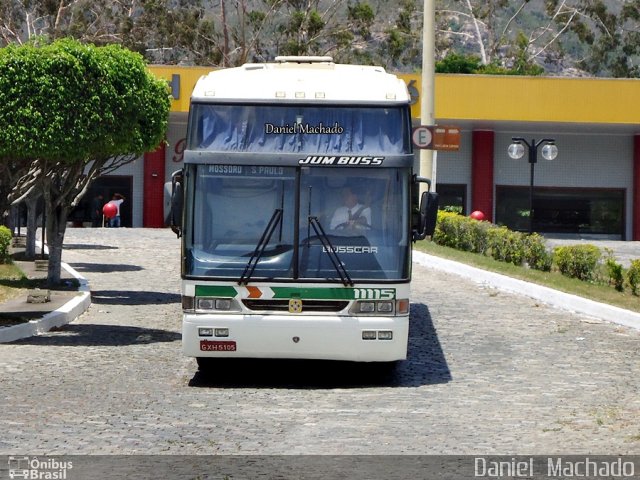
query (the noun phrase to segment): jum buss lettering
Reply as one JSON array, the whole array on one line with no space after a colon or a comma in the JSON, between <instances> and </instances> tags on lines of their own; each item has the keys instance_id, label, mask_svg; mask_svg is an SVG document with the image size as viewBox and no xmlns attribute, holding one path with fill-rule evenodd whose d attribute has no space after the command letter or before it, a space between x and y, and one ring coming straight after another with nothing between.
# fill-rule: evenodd
<instances>
[{"instance_id":1,"label":"jum buss lettering","mask_svg":"<svg viewBox=\"0 0 640 480\"><path fill-rule=\"evenodd\" d=\"M300 159L298 163L301 165L359 165L363 166L367 165L372 166L377 166L382 165L385 157L379 156L374 157L372 156L308 156L304 159Z\"/></svg>"}]
</instances>

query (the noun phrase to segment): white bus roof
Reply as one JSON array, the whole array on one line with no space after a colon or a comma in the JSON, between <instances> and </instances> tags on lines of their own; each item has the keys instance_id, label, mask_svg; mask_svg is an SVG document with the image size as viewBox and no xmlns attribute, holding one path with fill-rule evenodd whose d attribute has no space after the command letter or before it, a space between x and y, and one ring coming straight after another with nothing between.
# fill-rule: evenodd
<instances>
[{"instance_id":1,"label":"white bus roof","mask_svg":"<svg viewBox=\"0 0 640 480\"><path fill-rule=\"evenodd\" d=\"M224 69L213 71L199 79L192 94L192 101L216 102L221 101L291 102L310 103L339 103L348 102L361 104L374 103L409 103L409 96L405 83L394 75L386 73L383 67L335 64L330 57L276 57L276 63L246 64L240 67Z\"/></svg>"}]
</instances>

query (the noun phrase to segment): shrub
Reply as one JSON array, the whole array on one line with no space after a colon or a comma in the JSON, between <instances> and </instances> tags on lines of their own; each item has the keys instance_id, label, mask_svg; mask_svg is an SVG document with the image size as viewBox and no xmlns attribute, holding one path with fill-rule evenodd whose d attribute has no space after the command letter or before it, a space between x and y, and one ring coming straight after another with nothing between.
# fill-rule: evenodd
<instances>
[{"instance_id":1,"label":"shrub","mask_svg":"<svg viewBox=\"0 0 640 480\"><path fill-rule=\"evenodd\" d=\"M541 235L534 233L535 234L528 235L524 237L524 258L530 268L543 271L550 271L553 263L553 255L547 250L544 239Z\"/></svg>"},{"instance_id":2,"label":"shrub","mask_svg":"<svg viewBox=\"0 0 640 480\"><path fill-rule=\"evenodd\" d=\"M448 212L460 214L461 216L463 209L461 206L452 206L451 205L442 207L443 212Z\"/></svg>"},{"instance_id":3,"label":"shrub","mask_svg":"<svg viewBox=\"0 0 640 480\"><path fill-rule=\"evenodd\" d=\"M436 230L434 233L433 240L437 244L461 250L477 253L485 253L488 245L487 236L487 232L491 227L490 223L476 220L452 212L440 211L438 214L438 220Z\"/></svg>"},{"instance_id":4,"label":"shrub","mask_svg":"<svg viewBox=\"0 0 640 480\"><path fill-rule=\"evenodd\" d=\"M640 283L640 259L635 259L637 260L632 260L629 268L626 275L627 276L627 280L631 288L633 296L638 294L638 286Z\"/></svg>"},{"instance_id":5,"label":"shrub","mask_svg":"<svg viewBox=\"0 0 640 480\"><path fill-rule=\"evenodd\" d=\"M490 256L496 260L518 265L522 265L525 255L524 235L519 232L510 231L507 227L494 227L488 230L488 243Z\"/></svg>"},{"instance_id":6,"label":"shrub","mask_svg":"<svg viewBox=\"0 0 640 480\"><path fill-rule=\"evenodd\" d=\"M8 263L10 260L10 248L12 237L11 231L5 226L0 226L0 263Z\"/></svg>"},{"instance_id":7,"label":"shrub","mask_svg":"<svg viewBox=\"0 0 640 480\"><path fill-rule=\"evenodd\" d=\"M473 247L472 251L475 253L486 254L489 247L489 232L492 228L496 228L489 222L485 221L479 221L474 219L468 218L468 220L471 230L472 243Z\"/></svg>"},{"instance_id":8,"label":"shrub","mask_svg":"<svg viewBox=\"0 0 640 480\"><path fill-rule=\"evenodd\" d=\"M562 274L571 278L576 278L585 281L589 281L594 279L598 262L601 256L601 252L599 248L593 245L587 244L582 245L573 245L558 247L554 248L554 259L559 270Z\"/></svg>"},{"instance_id":9,"label":"shrub","mask_svg":"<svg viewBox=\"0 0 640 480\"><path fill-rule=\"evenodd\" d=\"M622 292L624 288L624 271L622 265L616 262L612 249L604 248L607 256L605 260L605 266L608 278L608 283L613 284L616 290Z\"/></svg>"},{"instance_id":10,"label":"shrub","mask_svg":"<svg viewBox=\"0 0 640 480\"><path fill-rule=\"evenodd\" d=\"M458 218L462 218L457 213L451 212L446 212L441 210L438 212L436 228L432 238L434 242L440 245L457 248L457 228Z\"/></svg>"}]
</instances>

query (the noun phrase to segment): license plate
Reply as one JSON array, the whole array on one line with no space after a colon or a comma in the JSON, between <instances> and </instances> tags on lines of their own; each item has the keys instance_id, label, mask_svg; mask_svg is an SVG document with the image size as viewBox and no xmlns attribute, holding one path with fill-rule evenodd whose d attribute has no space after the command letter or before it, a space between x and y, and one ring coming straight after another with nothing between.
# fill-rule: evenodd
<instances>
[{"instance_id":1,"label":"license plate","mask_svg":"<svg viewBox=\"0 0 640 480\"><path fill-rule=\"evenodd\" d=\"M236 341L220 341L200 340L200 351L236 351Z\"/></svg>"}]
</instances>

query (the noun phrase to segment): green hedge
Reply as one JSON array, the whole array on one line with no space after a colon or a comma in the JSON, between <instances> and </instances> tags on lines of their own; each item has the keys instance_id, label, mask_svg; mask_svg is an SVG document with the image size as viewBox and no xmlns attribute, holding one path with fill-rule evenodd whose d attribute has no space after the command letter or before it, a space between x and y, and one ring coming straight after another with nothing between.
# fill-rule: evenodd
<instances>
[{"instance_id":1,"label":"green hedge","mask_svg":"<svg viewBox=\"0 0 640 480\"><path fill-rule=\"evenodd\" d=\"M553 266L563 275L585 281L608 283L621 293L627 284L634 295L640 295L640 259L632 260L630 267L626 269L616 261L612 250L606 248L604 258L600 249L594 245L584 244L556 247L552 252L547 249L544 238L536 233L529 235L484 221L480 221L449 211L439 211L435 233L431 239L437 244L461 250L485 255L501 261L519 265L525 265L532 269L543 271L551 271Z\"/></svg>"},{"instance_id":2,"label":"green hedge","mask_svg":"<svg viewBox=\"0 0 640 480\"><path fill-rule=\"evenodd\" d=\"M525 259L530 268L543 271L550 271L553 263L553 255L547 250L544 237L534 232L533 234L524 236Z\"/></svg>"},{"instance_id":3,"label":"green hedge","mask_svg":"<svg viewBox=\"0 0 640 480\"><path fill-rule=\"evenodd\" d=\"M487 250L488 244L487 231L491 225L486 222L480 222L453 212L439 211L438 216L437 226L432 239L438 244L461 250L484 254Z\"/></svg>"},{"instance_id":4,"label":"green hedge","mask_svg":"<svg viewBox=\"0 0 640 480\"><path fill-rule=\"evenodd\" d=\"M9 263L11 258L10 253L10 248L12 237L11 230L4 226L0 226L0 263Z\"/></svg>"},{"instance_id":5,"label":"green hedge","mask_svg":"<svg viewBox=\"0 0 640 480\"><path fill-rule=\"evenodd\" d=\"M585 281L591 281L596 279L597 270L597 266L601 256L601 252L599 248L593 245L587 244L581 245L573 245L558 247L554 248L554 260L559 270L563 275Z\"/></svg>"},{"instance_id":6,"label":"green hedge","mask_svg":"<svg viewBox=\"0 0 640 480\"><path fill-rule=\"evenodd\" d=\"M638 287L640 284L640 259L635 259L637 260L632 260L629 268L626 273L626 278L631 288L633 295L638 295Z\"/></svg>"},{"instance_id":7,"label":"green hedge","mask_svg":"<svg viewBox=\"0 0 640 480\"><path fill-rule=\"evenodd\" d=\"M546 271L551 269L551 254L546 250L543 237L537 234L527 235L510 230L506 227L500 227L485 221L480 221L451 212L439 211L437 226L432 240L437 244L461 250L490 256L497 260L520 265L525 263L531 268Z\"/></svg>"}]
</instances>

